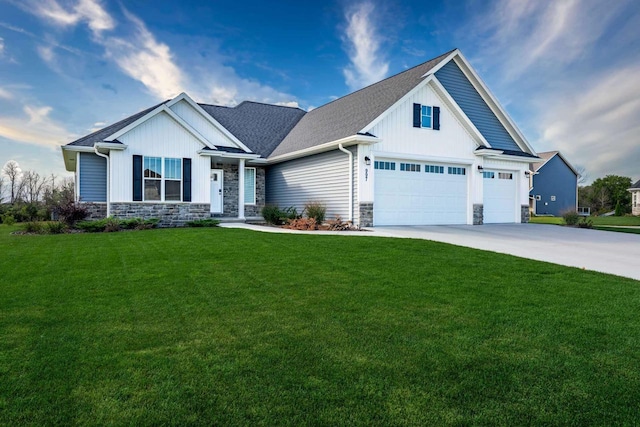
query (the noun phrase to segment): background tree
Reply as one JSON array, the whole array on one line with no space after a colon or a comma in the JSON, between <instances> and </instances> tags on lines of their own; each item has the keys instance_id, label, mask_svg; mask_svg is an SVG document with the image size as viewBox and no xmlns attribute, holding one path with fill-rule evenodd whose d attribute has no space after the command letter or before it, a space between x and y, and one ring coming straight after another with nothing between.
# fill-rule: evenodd
<instances>
[{"instance_id":1,"label":"background tree","mask_svg":"<svg viewBox=\"0 0 640 427\"><path fill-rule=\"evenodd\" d=\"M23 174L22 185L21 184L22 193L22 200L26 203L31 204L35 203L39 201L45 188L47 184L47 179L39 174L35 171L28 171Z\"/></svg>"},{"instance_id":2,"label":"background tree","mask_svg":"<svg viewBox=\"0 0 640 427\"><path fill-rule=\"evenodd\" d=\"M13 160L9 160L3 168L3 172L7 178L8 182L8 188L10 195L10 203L14 204L19 197L21 192L21 185L22 181L21 178L22 172L17 162Z\"/></svg>"},{"instance_id":3,"label":"background tree","mask_svg":"<svg viewBox=\"0 0 640 427\"><path fill-rule=\"evenodd\" d=\"M576 166L576 172L578 173L577 182L579 186L585 186L589 178L588 172L587 172L585 167L583 166Z\"/></svg>"},{"instance_id":4,"label":"background tree","mask_svg":"<svg viewBox=\"0 0 640 427\"><path fill-rule=\"evenodd\" d=\"M0 176L0 203L1 205L4 199L4 183L5 185L4 177Z\"/></svg>"},{"instance_id":5,"label":"background tree","mask_svg":"<svg viewBox=\"0 0 640 427\"><path fill-rule=\"evenodd\" d=\"M592 185L594 193L602 210L614 210L619 204L619 208L615 210L619 213L626 213L631 211L631 195L628 189L632 186L631 178L614 175L608 175L603 178L599 178L594 181Z\"/></svg>"}]
</instances>

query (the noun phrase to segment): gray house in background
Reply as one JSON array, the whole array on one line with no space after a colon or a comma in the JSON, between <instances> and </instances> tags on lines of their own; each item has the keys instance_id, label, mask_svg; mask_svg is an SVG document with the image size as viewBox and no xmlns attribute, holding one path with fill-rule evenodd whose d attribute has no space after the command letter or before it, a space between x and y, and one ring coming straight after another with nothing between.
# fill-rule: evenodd
<instances>
[{"instance_id":1,"label":"gray house in background","mask_svg":"<svg viewBox=\"0 0 640 427\"><path fill-rule=\"evenodd\" d=\"M530 203L532 214L561 216L565 211L577 211L577 187L578 173L560 152L555 151L537 153L545 162L530 165L532 173L531 180Z\"/></svg>"}]
</instances>

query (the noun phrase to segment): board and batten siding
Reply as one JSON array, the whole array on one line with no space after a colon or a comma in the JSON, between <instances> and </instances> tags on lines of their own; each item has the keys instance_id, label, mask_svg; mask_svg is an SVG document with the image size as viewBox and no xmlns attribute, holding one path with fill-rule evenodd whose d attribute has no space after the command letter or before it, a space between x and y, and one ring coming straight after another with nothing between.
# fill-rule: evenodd
<instances>
[{"instance_id":1,"label":"board and batten siding","mask_svg":"<svg viewBox=\"0 0 640 427\"><path fill-rule=\"evenodd\" d=\"M268 168L266 174L266 202L284 208L294 206L301 214L306 203L314 201L323 203L327 207L326 218L332 219L339 215L343 220L349 219L349 169L348 154L338 150L314 155L277 164ZM357 146L347 148L354 154L354 162L357 162ZM354 198L357 193L357 187L354 186ZM358 203L354 203L355 211Z\"/></svg>"},{"instance_id":2,"label":"board and batten siding","mask_svg":"<svg viewBox=\"0 0 640 427\"><path fill-rule=\"evenodd\" d=\"M133 198L132 182L133 176L133 155L169 158L191 158L192 162L192 203L210 203L210 159L196 153L204 147L194 136L177 123L167 114L162 112L123 135L119 140L128 146L126 150L120 151L111 150L111 202L131 202Z\"/></svg>"},{"instance_id":3,"label":"board and batten siding","mask_svg":"<svg viewBox=\"0 0 640 427\"><path fill-rule=\"evenodd\" d=\"M79 155L80 162L79 169L79 199L83 202L106 202L107 184L107 180L106 159L94 154L81 152Z\"/></svg>"},{"instance_id":4,"label":"board and batten siding","mask_svg":"<svg viewBox=\"0 0 640 427\"><path fill-rule=\"evenodd\" d=\"M436 77L470 120L493 148L500 149L522 151L518 146L499 120L458 66L454 61L450 61L434 74Z\"/></svg>"},{"instance_id":5,"label":"board and batten siding","mask_svg":"<svg viewBox=\"0 0 640 427\"><path fill-rule=\"evenodd\" d=\"M191 126L209 141L217 146L233 147L237 149L237 145L230 140L224 133L211 124L211 122L204 117L190 105L186 101L182 100L171 106L170 109Z\"/></svg>"}]
</instances>

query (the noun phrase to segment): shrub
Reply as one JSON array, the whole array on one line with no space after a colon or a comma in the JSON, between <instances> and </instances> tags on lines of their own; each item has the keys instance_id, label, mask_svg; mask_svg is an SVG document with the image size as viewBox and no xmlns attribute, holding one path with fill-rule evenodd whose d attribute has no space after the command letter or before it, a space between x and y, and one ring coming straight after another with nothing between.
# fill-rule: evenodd
<instances>
[{"instance_id":1,"label":"shrub","mask_svg":"<svg viewBox=\"0 0 640 427\"><path fill-rule=\"evenodd\" d=\"M318 224L322 224L324 222L326 213L326 207L323 203L317 202L308 202L305 206L305 211L308 218L313 218Z\"/></svg>"},{"instance_id":2,"label":"shrub","mask_svg":"<svg viewBox=\"0 0 640 427\"><path fill-rule=\"evenodd\" d=\"M281 224L281 219L284 215L282 211L278 207L274 205L266 205L262 208L261 213L263 217L268 224L279 225Z\"/></svg>"},{"instance_id":3,"label":"shrub","mask_svg":"<svg viewBox=\"0 0 640 427\"><path fill-rule=\"evenodd\" d=\"M158 218L151 218L144 220L142 224L137 228L139 229L146 229L157 228L158 225L160 221Z\"/></svg>"},{"instance_id":4,"label":"shrub","mask_svg":"<svg viewBox=\"0 0 640 427\"><path fill-rule=\"evenodd\" d=\"M56 207L55 211L58 215L59 219L66 223L68 225L72 227L76 224L76 222L84 220L88 215L88 213L86 209L73 201L71 200L57 207Z\"/></svg>"},{"instance_id":5,"label":"shrub","mask_svg":"<svg viewBox=\"0 0 640 427\"><path fill-rule=\"evenodd\" d=\"M142 218L129 218L131 219L126 219L120 220L120 228L129 230L138 229L144 224L144 222Z\"/></svg>"},{"instance_id":6,"label":"shrub","mask_svg":"<svg viewBox=\"0 0 640 427\"><path fill-rule=\"evenodd\" d=\"M35 221L30 221L23 224L23 230L27 233L33 233L40 234L44 232L44 227L43 223Z\"/></svg>"},{"instance_id":7,"label":"shrub","mask_svg":"<svg viewBox=\"0 0 640 427\"><path fill-rule=\"evenodd\" d=\"M573 226L577 224L580 218L576 211L575 211L570 210L563 213L562 216L567 226L568 225Z\"/></svg>"},{"instance_id":8,"label":"shrub","mask_svg":"<svg viewBox=\"0 0 640 427\"><path fill-rule=\"evenodd\" d=\"M46 224L46 231L50 234L60 234L65 233L67 229L67 225L64 222L60 221L51 221Z\"/></svg>"},{"instance_id":9,"label":"shrub","mask_svg":"<svg viewBox=\"0 0 640 427\"><path fill-rule=\"evenodd\" d=\"M8 213L2 216L2 223L6 224L7 225L14 225L16 221L14 216Z\"/></svg>"},{"instance_id":10,"label":"shrub","mask_svg":"<svg viewBox=\"0 0 640 427\"><path fill-rule=\"evenodd\" d=\"M218 226L220 222L219 220L212 219L208 218L210 219L204 219L189 221L184 224L188 227L216 227Z\"/></svg>"},{"instance_id":11,"label":"shrub","mask_svg":"<svg viewBox=\"0 0 640 427\"><path fill-rule=\"evenodd\" d=\"M578 227L581 228L593 229L593 224L592 220L588 219L585 217L583 217L577 224Z\"/></svg>"},{"instance_id":12,"label":"shrub","mask_svg":"<svg viewBox=\"0 0 640 427\"><path fill-rule=\"evenodd\" d=\"M302 217L302 215L299 215L295 206L291 206L287 208L286 208L282 211L283 217L281 218L282 222L286 222L286 220L293 220L298 219Z\"/></svg>"},{"instance_id":13,"label":"shrub","mask_svg":"<svg viewBox=\"0 0 640 427\"><path fill-rule=\"evenodd\" d=\"M99 219L101 220L87 221L81 221L75 224L77 228L86 232L104 232L106 225L106 219Z\"/></svg>"},{"instance_id":14,"label":"shrub","mask_svg":"<svg viewBox=\"0 0 640 427\"><path fill-rule=\"evenodd\" d=\"M297 218L295 219L288 219L287 224L283 227L296 230L317 230L317 224L315 218Z\"/></svg>"},{"instance_id":15,"label":"shrub","mask_svg":"<svg viewBox=\"0 0 640 427\"><path fill-rule=\"evenodd\" d=\"M121 227L120 226L120 220L117 219L113 217L109 217L105 219L105 224L104 231L107 232L115 232L120 231Z\"/></svg>"},{"instance_id":16,"label":"shrub","mask_svg":"<svg viewBox=\"0 0 640 427\"><path fill-rule=\"evenodd\" d=\"M624 208L620 202L619 200L618 200L615 207L615 216L623 216L624 214Z\"/></svg>"}]
</instances>

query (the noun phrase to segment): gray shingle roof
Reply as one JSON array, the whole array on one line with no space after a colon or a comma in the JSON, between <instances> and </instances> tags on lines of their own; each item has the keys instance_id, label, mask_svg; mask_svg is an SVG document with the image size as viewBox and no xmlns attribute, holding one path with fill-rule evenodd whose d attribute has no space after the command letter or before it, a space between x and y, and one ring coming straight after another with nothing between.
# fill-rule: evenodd
<instances>
[{"instance_id":1,"label":"gray shingle roof","mask_svg":"<svg viewBox=\"0 0 640 427\"><path fill-rule=\"evenodd\" d=\"M265 158L269 156L291 130L306 113L303 109L245 101L235 107L228 107L199 104L202 108L251 150Z\"/></svg>"},{"instance_id":2,"label":"gray shingle roof","mask_svg":"<svg viewBox=\"0 0 640 427\"><path fill-rule=\"evenodd\" d=\"M156 105L126 118L120 121L99 130L76 140L66 145L69 146L80 146L93 147L96 142L101 142L106 138L122 129L145 115L159 106L169 101L164 101ZM113 141L119 143L119 141Z\"/></svg>"},{"instance_id":3,"label":"gray shingle roof","mask_svg":"<svg viewBox=\"0 0 640 427\"><path fill-rule=\"evenodd\" d=\"M537 153L539 157L545 161L546 162L534 163L530 164L530 169L535 172L536 171L541 167L550 159L557 154L558 154L558 151L551 151L547 152L541 152Z\"/></svg>"},{"instance_id":4,"label":"gray shingle roof","mask_svg":"<svg viewBox=\"0 0 640 427\"><path fill-rule=\"evenodd\" d=\"M379 116L412 89L421 82L423 75L433 68L450 54L453 50L424 63L326 104L311 111L304 116L271 154L271 156L282 155L354 135Z\"/></svg>"},{"instance_id":5,"label":"gray shingle roof","mask_svg":"<svg viewBox=\"0 0 640 427\"><path fill-rule=\"evenodd\" d=\"M640 180L639 180L630 188L640 188Z\"/></svg>"}]
</instances>

